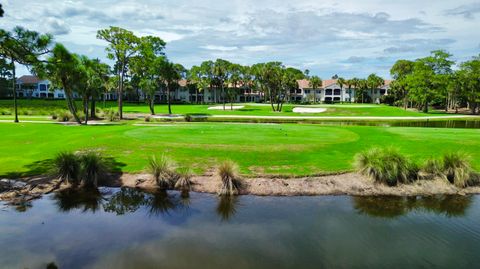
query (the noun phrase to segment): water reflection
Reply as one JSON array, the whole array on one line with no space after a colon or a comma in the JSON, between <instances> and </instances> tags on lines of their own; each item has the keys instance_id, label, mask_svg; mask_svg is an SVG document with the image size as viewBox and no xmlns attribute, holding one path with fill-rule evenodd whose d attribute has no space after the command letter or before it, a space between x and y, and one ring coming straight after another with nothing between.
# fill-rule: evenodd
<instances>
[{"instance_id":1,"label":"water reflection","mask_svg":"<svg viewBox=\"0 0 480 269\"><path fill-rule=\"evenodd\" d=\"M128 188L121 188L120 190L113 193L106 191L102 192L96 189L91 189L87 190L81 189L66 189L55 194L53 198L59 211L66 212L79 209L83 212L90 212L94 213L102 208L104 212L110 212L119 215L124 215L129 213L133 213L142 208L146 209L149 215L153 216L160 215L167 215L171 212L177 210L188 210L190 203L189 195L185 193L179 194L161 191L150 193L144 192L136 189Z\"/></svg>"},{"instance_id":2,"label":"water reflection","mask_svg":"<svg viewBox=\"0 0 480 269\"><path fill-rule=\"evenodd\" d=\"M227 221L233 217L236 213L238 211L236 211L238 204L238 197L236 196L221 196L218 198L218 202L216 210L217 214L220 218L223 221Z\"/></svg>"},{"instance_id":3,"label":"water reflection","mask_svg":"<svg viewBox=\"0 0 480 269\"><path fill-rule=\"evenodd\" d=\"M102 193L97 189L76 189L70 188L55 193L53 198L57 207L59 211L66 212L70 211L74 209L79 209L83 212L90 212L94 213L101 208L102 202Z\"/></svg>"},{"instance_id":4,"label":"water reflection","mask_svg":"<svg viewBox=\"0 0 480 269\"><path fill-rule=\"evenodd\" d=\"M442 214L448 217L459 217L464 216L468 208L472 205L473 201L472 196L444 195L438 195L440 196L416 197L404 197L382 196L360 197L353 197L353 206L357 212L371 216L387 218L394 218L402 216L413 211L424 211L438 214Z\"/></svg>"},{"instance_id":5,"label":"water reflection","mask_svg":"<svg viewBox=\"0 0 480 269\"><path fill-rule=\"evenodd\" d=\"M123 215L127 213L131 213L137 211L141 206L145 204L146 197L145 193L135 189L127 188L122 187L120 190L109 197L106 203L104 203L104 210L107 212L113 212L119 215Z\"/></svg>"}]
</instances>

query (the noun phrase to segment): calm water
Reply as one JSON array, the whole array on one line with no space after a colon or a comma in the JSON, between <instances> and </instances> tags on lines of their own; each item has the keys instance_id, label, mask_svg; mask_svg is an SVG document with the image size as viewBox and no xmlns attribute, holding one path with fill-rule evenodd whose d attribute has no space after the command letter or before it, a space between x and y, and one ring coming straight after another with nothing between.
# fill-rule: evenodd
<instances>
[{"instance_id":1,"label":"calm water","mask_svg":"<svg viewBox=\"0 0 480 269\"><path fill-rule=\"evenodd\" d=\"M265 197L243 196L233 199L221 199L214 195L193 193L187 198L182 198L178 192L152 195L130 190L102 189L100 193L81 195L66 193L48 196L16 208L3 206L0 212L0 268L46 268L49 263L51 268L130 268L387 268L441 267L446 268L478 268L480 264L480 196L457 197L445 196L425 198L365 198L342 196L304 197Z\"/></svg>"}]
</instances>

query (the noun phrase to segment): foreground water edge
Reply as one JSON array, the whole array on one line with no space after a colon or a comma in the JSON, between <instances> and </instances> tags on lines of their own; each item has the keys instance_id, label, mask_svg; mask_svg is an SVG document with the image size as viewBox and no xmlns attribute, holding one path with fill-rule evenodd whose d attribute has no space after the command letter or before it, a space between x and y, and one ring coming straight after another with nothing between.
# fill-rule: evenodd
<instances>
[{"instance_id":1,"label":"foreground water edge","mask_svg":"<svg viewBox=\"0 0 480 269\"><path fill-rule=\"evenodd\" d=\"M248 195L230 198L221 198L214 195L202 193L192 193L187 197L177 192L159 193L147 193L132 189L101 188L99 192L80 192L65 191L48 195L15 208L4 206L0 216L0 243L3 251L0 255L0 268L44 268L52 262L60 268L191 268L201 264L211 268L219 268L227 266L234 268L262 268L375 267L465 267L473 267L477 263L476 250L480 245L480 201L478 196L378 197L325 196L305 197L261 197Z\"/></svg>"}]
</instances>

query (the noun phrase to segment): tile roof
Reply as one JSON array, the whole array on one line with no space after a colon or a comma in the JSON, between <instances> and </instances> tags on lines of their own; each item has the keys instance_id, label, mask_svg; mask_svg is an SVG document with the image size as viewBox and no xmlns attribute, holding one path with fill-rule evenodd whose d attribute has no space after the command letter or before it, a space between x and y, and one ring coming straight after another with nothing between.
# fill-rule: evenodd
<instances>
[{"instance_id":1,"label":"tile roof","mask_svg":"<svg viewBox=\"0 0 480 269\"><path fill-rule=\"evenodd\" d=\"M26 84L35 84L41 81L37 76L29 75L24 75L17 79L17 83Z\"/></svg>"}]
</instances>

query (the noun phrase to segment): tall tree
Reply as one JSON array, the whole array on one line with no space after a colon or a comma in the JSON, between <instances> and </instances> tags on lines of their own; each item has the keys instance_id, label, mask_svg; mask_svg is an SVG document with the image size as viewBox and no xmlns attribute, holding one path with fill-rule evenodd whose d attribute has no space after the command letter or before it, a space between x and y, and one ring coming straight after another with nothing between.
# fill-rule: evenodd
<instances>
[{"instance_id":1,"label":"tall tree","mask_svg":"<svg viewBox=\"0 0 480 269\"><path fill-rule=\"evenodd\" d=\"M406 80L407 76L411 74L413 72L414 62L407 60L398 60L392 67L390 71L390 73L395 82L392 88L396 88L400 95L403 99L403 103L404 109L407 109L408 105L408 93Z\"/></svg>"},{"instance_id":2,"label":"tall tree","mask_svg":"<svg viewBox=\"0 0 480 269\"><path fill-rule=\"evenodd\" d=\"M354 97L356 102L358 102L357 97L357 90L359 86L359 82L361 80L355 77L350 80L352 87L355 89L355 93ZM350 91L350 99L352 102L352 96Z\"/></svg>"},{"instance_id":3,"label":"tall tree","mask_svg":"<svg viewBox=\"0 0 480 269\"><path fill-rule=\"evenodd\" d=\"M125 77L130 59L137 53L140 39L131 32L123 28L111 26L110 28L97 31L97 38L105 41L109 43L108 47L106 49L108 58L116 61L116 67L119 85L118 86L118 110L120 119L123 119L123 100Z\"/></svg>"},{"instance_id":4,"label":"tall tree","mask_svg":"<svg viewBox=\"0 0 480 269\"><path fill-rule=\"evenodd\" d=\"M156 67L165 60L164 51L163 53L166 43L161 38L152 36L146 36L141 38L140 39L137 48L138 52L130 61L130 68L133 76L138 83L137 87L142 89L146 100L149 106L150 112L153 116L155 113L154 107L155 99L155 93L158 88L159 75Z\"/></svg>"},{"instance_id":5,"label":"tall tree","mask_svg":"<svg viewBox=\"0 0 480 269\"><path fill-rule=\"evenodd\" d=\"M204 91L204 89L208 87L208 83L206 83L206 80L204 80L201 67L199 66L192 66L187 75L187 80L188 84L191 84L195 86L194 88L195 92L195 103L199 104L199 99L198 95L200 91Z\"/></svg>"},{"instance_id":6,"label":"tall tree","mask_svg":"<svg viewBox=\"0 0 480 269\"><path fill-rule=\"evenodd\" d=\"M371 101L373 104L375 101L374 96L374 92L380 87L384 85L385 82L384 82L383 78L380 77L375 74L370 74L367 79L368 86L370 89L371 93L370 95L372 100Z\"/></svg>"},{"instance_id":7,"label":"tall tree","mask_svg":"<svg viewBox=\"0 0 480 269\"><path fill-rule=\"evenodd\" d=\"M79 71L82 72L81 77L77 83L77 88L76 92L81 94L83 102L85 117L85 123L87 123L89 118L90 113L90 118L95 119L96 99L105 91L105 87L107 82L109 78L110 68L107 64L101 63L99 59L90 59L86 56L79 56L80 64ZM89 101L91 106L89 114Z\"/></svg>"},{"instance_id":8,"label":"tall tree","mask_svg":"<svg viewBox=\"0 0 480 269\"><path fill-rule=\"evenodd\" d=\"M221 59L217 59L214 63L213 68L213 76L215 83L217 86L221 91L223 107L223 110L225 110L226 102L225 87L225 83L228 81L229 77L229 67L231 63L225 60Z\"/></svg>"},{"instance_id":9,"label":"tall tree","mask_svg":"<svg viewBox=\"0 0 480 269\"><path fill-rule=\"evenodd\" d=\"M323 82L322 81L320 77L316 76L312 76L309 80L309 87L311 87L313 89L314 93L314 102L315 104L317 99L316 96L317 89L321 87Z\"/></svg>"},{"instance_id":10,"label":"tall tree","mask_svg":"<svg viewBox=\"0 0 480 269\"><path fill-rule=\"evenodd\" d=\"M340 88L341 96L341 100L343 103L343 87L346 83L346 81L343 77L339 77L337 80L337 84L339 85L341 89Z\"/></svg>"},{"instance_id":11,"label":"tall tree","mask_svg":"<svg viewBox=\"0 0 480 269\"><path fill-rule=\"evenodd\" d=\"M65 92L65 95L68 108L77 123L81 124L81 121L77 114L77 109L74 101L73 94L74 90L78 88L79 82L83 81L84 75L83 70L80 68L81 64L79 59L76 55L72 54L61 44L57 43L53 49L45 64L35 66L34 72L41 77L47 77L52 83L54 87L63 88Z\"/></svg>"},{"instance_id":12,"label":"tall tree","mask_svg":"<svg viewBox=\"0 0 480 269\"><path fill-rule=\"evenodd\" d=\"M158 68L160 75L160 77L165 86L166 90L168 109L168 113L172 115L171 104L171 92L179 87L178 82L185 74L185 68L179 64L175 64L167 60L159 61Z\"/></svg>"},{"instance_id":13,"label":"tall tree","mask_svg":"<svg viewBox=\"0 0 480 269\"><path fill-rule=\"evenodd\" d=\"M480 54L479 56L473 57L472 60L464 62L460 64L460 70L457 71L458 80L460 91L462 96L464 96L468 103L468 105L472 114L479 114L480 94Z\"/></svg>"},{"instance_id":14,"label":"tall tree","mask_svg":"<svg viewBox=\"0 0 480 269\"><path fill-rule=\"evenodd\" d=\"M203 61L200 66L202 74L202 78L209 84L209 95L212 95L213 92L213 98L212 102L217 103L217 94L215 86L214 75L213 73L214 63L213 61ZM205 98L206 94L204 94Z\"/></svg>"},{"instance_id":15,"label":"tall tree","mask_svg":"<svg viewBox=\"0 0 480 269\"><path fill-rule=\"evenodd\" d=\"M238 87L241 82L242 70L242 66L238 64L232 63L228 65L228 72L230 75L227 81L227 84L228 94L231 106L231 110L233 110L233 103L236 96L238 92Z\"/></svg>"},{"instance_id":16,"label":"tall tree","mask_svg":"<svg viewBox=\"0 0 480 269\"><path fill-rule=\"evenodd\" d=\"M16 85L16 64L24 65L28 68L40 63L40 57L48 53L53 39L50 34L40 34L37 32L28 30L24 28L17 26L10 32L0 29L0 56L10 60L12 69L12 90L14 106L14 111L15 117L14 122L19 122L18 117L18 111Z\"/></svg>"}]
</instances>

